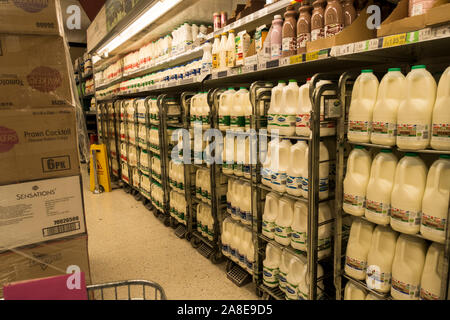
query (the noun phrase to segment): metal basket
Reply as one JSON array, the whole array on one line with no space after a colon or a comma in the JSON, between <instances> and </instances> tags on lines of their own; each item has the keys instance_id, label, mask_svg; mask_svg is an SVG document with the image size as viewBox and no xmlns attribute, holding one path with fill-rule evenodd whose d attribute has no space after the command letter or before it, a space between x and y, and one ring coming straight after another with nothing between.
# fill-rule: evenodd
<instances>
[{"instance_id":1,"label":"metal basket","mask_svg":"<svg viewBox=\"0 0 450 320\"><path fill-rule=\"evenodd\" d=\"M168 300L162 287L158 284L150 281L142 280L129 280L127 281L123 281L92 285L87 286L88 295L89 299L100 300Z\"/></svg>"}]
</instances>

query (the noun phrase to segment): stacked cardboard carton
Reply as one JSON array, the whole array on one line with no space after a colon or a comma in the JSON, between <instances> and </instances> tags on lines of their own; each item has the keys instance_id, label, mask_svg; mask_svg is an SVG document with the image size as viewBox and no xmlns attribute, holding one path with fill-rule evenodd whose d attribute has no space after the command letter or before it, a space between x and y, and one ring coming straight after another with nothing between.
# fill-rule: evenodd
<instances>
[{"instance_id":1,"label":"stacked cardboard carton","mask_svg":"<svg viewBox=\"0 0 450 320\"><path fill-rule=\"evenodd\" d=\"M5 283L64 274L69 266L77 266L86 274L86 282L90 281L86 231L79 164L74 100L70 78L68 51L61 33L61 21L58 0L9 0L0 2L0 283L0 299L2 295L2 288Z\"/></svg>"}]
</instances>

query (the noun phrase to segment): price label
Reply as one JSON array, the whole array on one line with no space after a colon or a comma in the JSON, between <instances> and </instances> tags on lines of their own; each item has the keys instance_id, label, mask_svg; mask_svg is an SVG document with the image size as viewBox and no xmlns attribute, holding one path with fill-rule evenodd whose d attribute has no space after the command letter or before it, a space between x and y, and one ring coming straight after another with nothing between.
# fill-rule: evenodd
<instances>
[{"instance_id":1,"label":"price label","mask_svg":"<svg viewBox=\"0 0 450 320\"><path fill-rule=\"evenodd\" d=\"M306 59L304 60L309 61L317 60L319 55L319 51L314 51L316 52L312 52L306 53Z\"/></svg>"},{"instance_id":2,"label":"price label","mask_svg":"<svg viewBox=\"0 0 450 320\"><path fill-rule=\"evenodd\" d=\"M368 49L369 41L361 41L354 44L354 52L356 53L366 51Z\"/></svg>"},{"instance_id":3,"label":"price label","mask_svg":"<svg viewBox=\"0 0 450 320\"><path fill-rule=\"evenodd\" d=\"M426 29L419 30L419 41L424 41L428 40L432 38L432 29L430 28L424 28Z\"/></svg>"},{"instance_id":4,"label":"price label","mask_svg":"<svg viewBox=\"0 0 450 320\"><path fill-rule=\"evenodd\" d=\"M443 26L435 28L432 33L433 33L435 38L448 37L450 34L450 25L446 26Z\"/></svg>"},{"instance_id":5,"label":"price label","mask_svg":"<svg viewBox=\"0 0 450 320\"><path fill-rule=\"evenodd\" d=\"M217 76L218 78L227 77L228 73L226 69L225 71L222 71L218 72Z\"/></svg>"},{"instance_id":6,"label":"price label","mask_svg":"<svg viewBox=\"0 0 450 320\"><path fill-rule=\"evenodd\" d=\"M376 38L378 39L373 39L369 40L368 49L369 50L375 50L379 48L379 45L380 39Z\"/></svg>"},{"instance_id":7,"label":"price label","mask_svg":"<svg viewBox=\"0 0 450 320\"><path fill-rule=\"evenodd\" d=\"M290 58L290 64L296 64L301 63L305 60L303 60L304 55L302 54L298 54L300 55L295 55L290 57L289 60Z\"/></svg>"},{"instance_id":8,"label":"price label","mask_svg":"<svg viewBox=\"0 0 450 320\"><path fill-rule=\"evenodd\" d=\"M349 43L351 44L348 44L340 46L340 55L344 55L353 53L354 51L354 43Z\"/></svg>"},{"instance_id":9,"label":"price label","mask_svg":"<svg viewBox=\"0 0 450 320\"><path fill-rule=\"evenodd\" d=\"M256 63L251 65L245 65L243 68L243 73L248 73L256 71L257 67Z\"/></svg>"},{"instance_id":10,"label":"price label","mask_svg":"<svg viewBox=\"0 0 450 320\"><path fill-rule=\"evenodd\" d=\"M407 34L405 33L396 35L390 36L388 36L383 38L383 48L391 47L405 44L407 39Z\"/></svg>"},{"instance_id":11,"label":"price label","mask_svg":"<svg viewBox=\"0 0 450 320\"><path fill-rule=\"evenodd\" d=\"M406 42L409 43L414 43L419 41L419 31L413 31L415 32L411 32L407 33Z\"/></svg>"},{"instance_id":12,"label":"price label","mask_svg":"<svg viewBox=\"0 0 450 320\"><path fill-rule=\"evenodd\" d=\"M287 57L279 59L279 65L281 66L285 66L290 64L290 60L289 57Z\"/></svg>"},{"instance_id":13,"label":"price label","mask_svg":"<svg viewBox=\"0 0 450 320\"><path fill-rule=\"evenodd\" d=\"M258 70L265 70L266 68L266 64L264 61L263 63L259 63L258 66Z\"/></svg>"},{"instance_id":14,"label":"price label","mask_svg":"<svg viewBox=\"0 0 450 320\"><path fill-rule=\"evenodd\" d=\"M281 60L277 59L276 60L272 60L267 62L266 65L266 67L267 69L277 67L279 66L279 61Z\"/></svg>"},{"instance_id":15,"label":"price label","mask_svg":"<svg viewBox=\"0 0 450 320\"><path fill-rule=\"evenodd\" d=\"M254 17L254 14L249 14L251 15L247 15L244 19L244 23L246 24L252 21L253 21Z\"/></svg>"}]
</instances>

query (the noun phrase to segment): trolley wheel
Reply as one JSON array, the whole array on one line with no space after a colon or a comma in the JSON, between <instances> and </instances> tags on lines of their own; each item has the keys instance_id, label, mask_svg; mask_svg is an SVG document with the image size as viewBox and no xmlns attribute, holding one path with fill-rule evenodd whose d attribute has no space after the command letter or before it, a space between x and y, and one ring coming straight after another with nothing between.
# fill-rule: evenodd
<instances>
[{"instance_id":1,"label":"trolley wheel","mask_svg":"<svg viewBox=\"0 0 450 320\"><path fill-rule=\"evenodd\" d=\"M123 188L126 193L129 194L131 191L130 187L127 185L125 185L124 188Z\"/></svg>"},{"instance_id":2,"label":"trolley wheel","mask_svg":"<svg viewBox=\"0 0 450 320\"><path fill-rule=\"evenodd\" d=\"M218 264L222 262L223 262L223 255L221 251L216 251L211 254L210 259L213 264Z\"/></svg>"},{"instance_id":3,"label":"trolley wheel","mask_svg":"<svg viewBox=\"0 0 450 320\"><path fill-rule=\"evenodd\" d=\"M187 241L191 241L192 237L192 234L190 232L186 232L185 237L185 238Z\"/></svg>"},{"instance_id":4,"label":"trolley wheel","mask_svg":"<svg viewBox=\"0 0 450 320\"><path fill-rule=\"evenodd\" d=\"M170 222L170 217L165 217L164 220L164 225L167 227L169 227L171 223Z\"/></svg>"},{"instance_id":5,"label":"trolley wheel","mask_svg":"<svg viewBox=\"0 0 450 320\"><path fill-rule=\"evenodd\" d=\"M136 193L134 196L135 200L137 201L141 201L143 197L142 196L137 190Z\"/></svg>"},{"instance_id":6,"label":"trolley wheel","mask_svg":"<svg viewBox=\"0 0 450 320\"><path fill-rule=\"evenodd\" d=\"M190 241L192 246L192 247L196 249L197 248L201 245L201 240L196 237L192 237Z\"/></svg>"},{"instance_id":7,"label":"trolley wheel","mask_svg":"<svg viewBox=\"0 0 450 320\"><path fill-rule=\"evenodd\" d=\"M232 269L233 265L233 262L230 260L228 260L226 264L226 272L228 272Z\"/></svg>"},{"instance_id":8,"label":"trolley wheel","mask_svg":"<svg viewBox=\"0 0 450 320\"><path fill-rule=\"evenodd\" d=\"M175 229L178 225L179 224L177 220L175 218L171 217L170 218L170 226Z\"/></svg>"},{"instance_id":9,"label":"trolley wheel","mask_svg":"<svg viewBox=\"0 0 450 320\"><path fill-rule=\"evenodd\" d=\"M153 212L154 216L157 217L158 217L159 213L157 209L155 208L154 207Z\"/></svg>"}]
</instances>

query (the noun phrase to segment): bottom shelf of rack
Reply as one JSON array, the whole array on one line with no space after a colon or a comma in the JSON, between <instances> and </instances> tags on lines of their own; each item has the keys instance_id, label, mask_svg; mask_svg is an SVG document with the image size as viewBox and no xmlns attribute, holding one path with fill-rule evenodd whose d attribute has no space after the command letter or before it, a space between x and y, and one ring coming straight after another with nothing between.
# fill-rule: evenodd
<instances>
[{"instance_id":1,"label":"bottom shelf of rack","mask_svg":"<svg viewBox=\"0 0 450 320\"><path fill-rule=\"evenodd\" d=\"M365 282L360 280L357 280L351 277L346 274L342 274L342 276L350 281L357 286L371 293L379 299L382 300L392 300L393 298L388 294L386 294L380 293L374 290L369 288Z\"/></svg>"},{"instance_id":2,"label":"bottom shelf of rack","mask_svg":"<svg viewBox=\"0 0 450 320\"><path fill-rule=\"evenodd\" d=\"M263 284L262 283L259 287L259 288L273 298L277 300L285 300L285 293L277 286L273 288L271 288Z\"/></svg>"}]
</instances>

